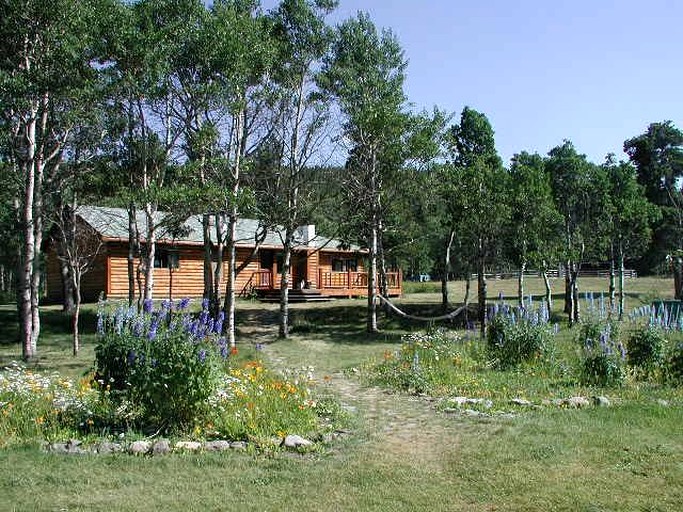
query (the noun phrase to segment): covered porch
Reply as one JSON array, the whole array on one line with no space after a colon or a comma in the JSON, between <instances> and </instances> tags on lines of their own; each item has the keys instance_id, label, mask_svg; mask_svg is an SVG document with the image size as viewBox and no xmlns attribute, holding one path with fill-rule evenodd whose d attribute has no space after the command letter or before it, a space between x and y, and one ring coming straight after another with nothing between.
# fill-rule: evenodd
<instances>
[{"instance_id":1,"label":"covered porch","mask_svg":"<svg viewBox=\"0 0 683 512\"><path fill-rule=\"evenodd\" d=\"M302 300L320 295L325 297L338 298L367 297L368 276L367 272L351 271L332 271L320 269L316 280L302 280L298 282L293 280L292 291L301 293L297 294L290 292L290 296L296 299L301 295ZM244 295L254 294L264 297L271 297L271 292L279 290L280 286L279 276L268 269L262 269L252 273L247 285ZM390 296L400 296L402 292L402 278L400 272L387 272L387 291Z\"/></svg>"}]
</instances>

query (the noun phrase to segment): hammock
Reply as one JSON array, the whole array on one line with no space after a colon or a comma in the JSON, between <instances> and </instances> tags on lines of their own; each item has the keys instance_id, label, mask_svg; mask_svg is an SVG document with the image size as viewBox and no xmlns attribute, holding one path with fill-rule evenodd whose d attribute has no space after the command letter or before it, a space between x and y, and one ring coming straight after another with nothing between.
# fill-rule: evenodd
<instances>
[{"instance_id":1,"label":"hammock","mask_svg":"<svg viewBox=\"0 0 683 512\"><path fill-rule=\"evenodd\" d=\"M411 315L401 310L396 306L388 299L378 294L377 297L391 308L395 312L401 317L419 321L430 322L434 321L447 320L452 319L458 315L467 308L464 305L451 312L447 314L436 317L423 317Z\"/></svg>"}]
</instances>

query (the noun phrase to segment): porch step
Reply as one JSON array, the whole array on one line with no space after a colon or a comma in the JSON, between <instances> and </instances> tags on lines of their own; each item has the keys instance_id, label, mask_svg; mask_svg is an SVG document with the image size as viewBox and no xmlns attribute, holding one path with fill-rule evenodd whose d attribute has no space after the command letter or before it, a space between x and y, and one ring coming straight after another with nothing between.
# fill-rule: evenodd
<instances>
[{"instance_id":1,"label":"porch step","mask_svg":"<svg viewBox=\"0 0 683 512\"><path fill-rule=\"evenodd\" d=\"M322 294L319 290L313 289L294 289L289 291L289 302L292 303L317 302L325 302L334 300L334 298ZM260 301L264 302L275 303L280 302L280 290L276 289L270 290L257 290L257 295Z\"/></svg>"}]
</instances>

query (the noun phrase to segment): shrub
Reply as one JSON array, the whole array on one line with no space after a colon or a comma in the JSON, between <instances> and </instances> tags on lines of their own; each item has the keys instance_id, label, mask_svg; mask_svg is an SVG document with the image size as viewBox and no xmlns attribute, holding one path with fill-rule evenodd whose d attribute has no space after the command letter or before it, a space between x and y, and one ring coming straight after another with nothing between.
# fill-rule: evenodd
<instances>
[{"instance_id":1,"label":"shrub","mask_svg":"<svg viewBox=\"0 0 683 512\"><path fill-rule=\"evenodd\" d=\"M312 397L311 386L313 382L311 370L289 371L283 376L273 374L259 361L249 361L241 367L233 369L224 378L219 392L210 398L211 412L208 416L213 430L206 433L232 439L262 440L293 433L305 435L316 431L318 414L316 401Z\"/></svg>"},{"instance_id":2,"label":"shrub","mask_svg":"<svg viewBox=\"0 0 683 512\"><path fill-rule=\"evenodd\" d=\"M531 362L544 357L548 352L551 345L552 331L548 323L547 311L543 306L539 311L535 311L531 308L517 308L513 309L505 305L498 305L493 311L487 334L487 354L494 361L494 365L501 369L509 369L526 362Z\"/></svg>"},{"instance_id":3,"label":"shrub","mask_svg":"<svg viewBox=\"0 0 683 512\"><path fill-rule=\"evenodd\" d=\"M579 340L582 345L582 355L580 373L580 380L583 384L601 386L618 386L624 382L626 375L624 368L626 354L624 346L619 342L611 322L601 322L590 317L582 323L579 330Z\"/></svg>"},{"instance_id":4,"label":"shrub","mask_svg":"<svg viewBox=\"0 0 683 512\"><path fill-rule=\"evenodd\" d=\"M665 367L667 376L674 384L683 384L683 342L679 341L680 342L672 344L670 351L666 360Z\"/></svg>"},{"instance_id":5,"label":"shrub","mask_svg":"<svg viewBox=\"0 0 683 512\"><path fill-rule=\"evenodd\" d=\"M639 328L631 333L627 341L627 361L629 365L638 369L642 370L648 375L660 367L664 360L665 348L667 341L661 329L655 326L648 325Z\"/></svg>"},{"instance_id":6,"label":"shrub","mask_svg":"<svg viewBox=\"0 0 683 512\"><path fill-rule=\"evenodd\" d=\"M36 439L52 440L67 437L73 437L78 430L88 426L92 421L90 414L91 405L96 401L97 393L93 392L89 385L89 379L83 379L77 383L54 374L47 375L35 372L15 363L0 372L0 446L14 442L23 442Z\"/></svg>"},{"instance_id":7,"label":"shrub","mask_svg":"<svg viewBox=\"0 0 683 512\"><path fill-rule=\"evenodd\" d=\"M220 372L220 359L228 357L224 338L220 337L222 318L213 319L209 316L206 303L196 319L186 311L187 302L181 302L182 308L173 309L173 304L166 301L158 311L153 310L151 303L145 304L144 312L139 314L134 309L120 307L111 312L101 308L98 317L98 344L95 349L97 376L104 392L110 392L113 400L134 402L142 408L143 419L171 426L190 424L206 405L207 400L217 389Z\"/></svg>"},{"instance_id":8,"label":"shrub","mask_svg":"<svg viewBox=\"0 0 683 512\"><path fill-rule=\"evenodd\" d=\"M459 371L461 341L459 337L438 330L433 332L421 333L412 333L403 337L403 342L399 350L395 352L385 352L382 361L367 367L370 382L413 393L425 393L432 392L437 388L454 380L452 376Z\"/></svg>"}]
</instances>

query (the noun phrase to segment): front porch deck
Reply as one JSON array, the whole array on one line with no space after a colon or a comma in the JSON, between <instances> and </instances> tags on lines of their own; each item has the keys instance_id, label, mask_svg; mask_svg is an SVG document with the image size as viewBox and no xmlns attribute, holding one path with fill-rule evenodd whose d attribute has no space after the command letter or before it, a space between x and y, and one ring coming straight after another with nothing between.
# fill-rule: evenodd
<instances>
[{"instance_id":1,"label":"front porch deck","mask_svg":"<svg viewBox=\"0 0 683 512\"><path fill-rule=\"evenodd\" d=\"M317 288L314 282L310 283L310 287L302 289L302 297L309 296L332 298L342 298L367 297L367 273L351 271L338 272L322 270L318 272ZM240 296L258 295L272 297L272 291L279 289L279 280L277 276L273 276L273 272L269 270L260 270L253 273L247 284L240 293ZM402 278L400 272L388 272L387 277L388 296L400 296L402 292Z\"/></svg>"}]
</instances>

